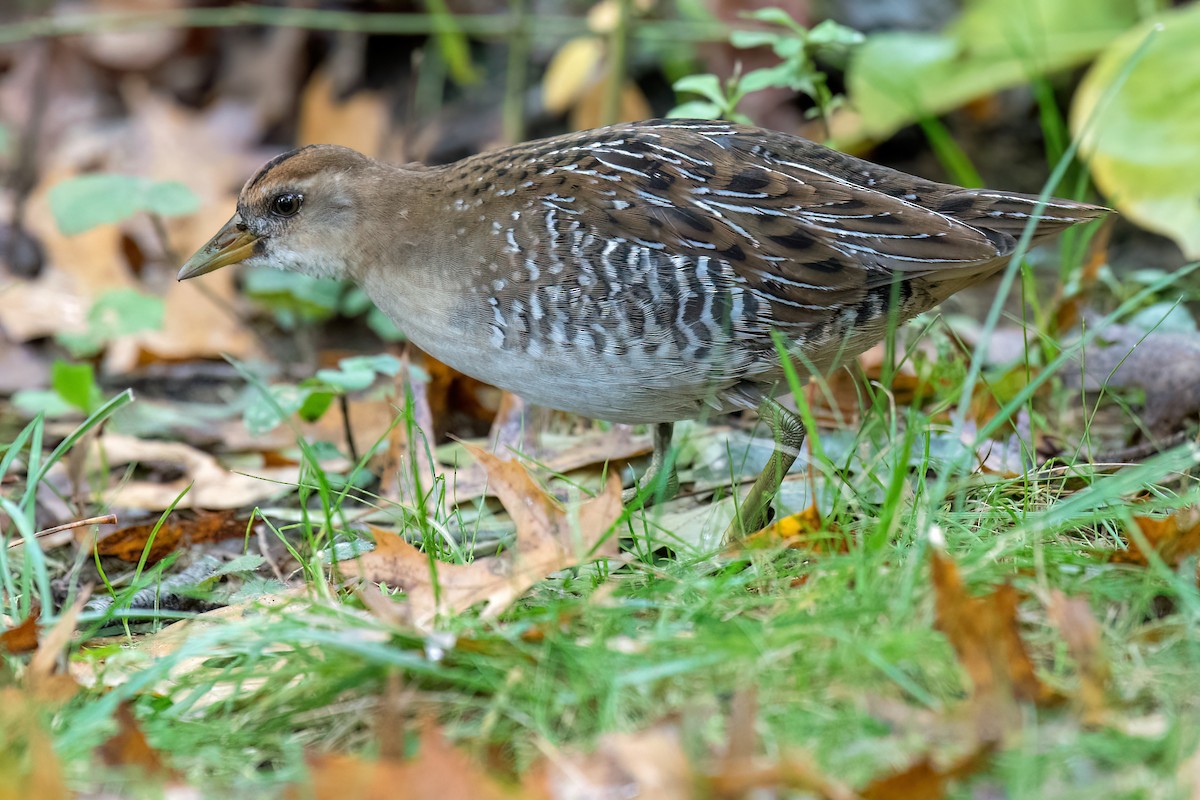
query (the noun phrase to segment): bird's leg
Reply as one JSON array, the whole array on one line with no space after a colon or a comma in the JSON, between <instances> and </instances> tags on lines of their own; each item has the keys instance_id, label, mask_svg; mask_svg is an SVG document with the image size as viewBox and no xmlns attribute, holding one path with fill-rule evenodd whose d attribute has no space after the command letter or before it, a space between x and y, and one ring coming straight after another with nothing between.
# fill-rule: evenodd
<instances>
[{"instance_id":1,"label":"bird's leg","mask_svg":"<svg viewBox=\"0 0 1200 800\"><path fill-rule=\"evenodd\" d=\"M775 448L768 462L751 487L726 533L726 539L733 540L758 530L766 524L767 511L785 476L798 456L806 435L805 427L799 417L772 398L767 397L760 403L759 414L771 430L775 443Z\"/></svg>"},{"instance_id":2,"label":"bird's leg","mask_svg":"<svg viewBox=\"0 0 1200 800\"><path fill-rule=\"evenodd\" d=\"M628 503L639 495L645 493L645 503L666 501L674 497L679 492L679 483L674 461L670 456L670 447L673 430L673 422L655 424L653 430L653 451L650 467L635 485L623 493L623 502ZM662 473L667 470L664 482Z\"/></svg>"}]
</instances>

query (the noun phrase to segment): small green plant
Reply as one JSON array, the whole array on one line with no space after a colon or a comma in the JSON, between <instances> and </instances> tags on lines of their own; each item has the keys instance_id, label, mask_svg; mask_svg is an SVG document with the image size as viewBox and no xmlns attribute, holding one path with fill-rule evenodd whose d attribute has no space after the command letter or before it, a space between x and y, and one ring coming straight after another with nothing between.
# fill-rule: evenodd
<instances>
[{"instance_id":1,"label":"small green plant","mask_svg":"<svg viewBox=\"0 0 1200 800\"><path fill-rule=\"evenodd\" d=\"M76 358L90 357L99 353L114 339L143 331L158 330L164 325L165 306L161 298L145 294L130 288L119 288L106 291L97 298L88 312L86 329L81 332L59 332L55 338Z\"/></svg>"},{"instance_id":2,"label":"small green plant","mask_svg":"<svg viewBox=\"0 0 1200 800\"><path fill-rule=\"evenodd\" d=\"M747 94L769 88L787 88L809 97L815 105L807 112L810 117L821 117L828 131L829 116L845 99L831 91L828 85L827 76L817 63L844 65L851 50L866 40L862 34L830 20L824 21L810 29L799 24L780 8L770 8L748 13L745 17L778 26L779 30L735 31L731 37L731 44L742 49L769 46L781 60L779 64L736 76L723 83L714 74L689 75L674 83L676 92L700 95L703 99L684 102L670 112L673 117L721 118L739 122L749 122L748 118L735 109Z\"/></svg>"},{"instance_id":3,"label":"small green plant","mask_svg":"<svg viewBox=\"0 0 1200 800\"><path fill-rule=\"evenodd\" d=\"M320 369L316 375L297 384L283 383L272 385L269 389L269 398L260 392L245 410L243 419L248 430L258 436L279 426L291 414L296 413L305 421L316 421L327 411L337 397L369 388L379 376L395 376L401 368L401 361L388 353L369 356L357 356L341 359L337 369Z\"/></svg>"},{"instance_id":4,"label":"small green plant","mask_svg":"<svg viewBox=\"0 0 1200 800\"><path fill-rule=\"evenodd\" d=\"M58 183L49 192L49 203L59 229L66 235L80 234L100 225L121 223L142 211L166 217L190 214L199 209L199 199L187 186L177 181L158 181L138 176L103 173L95 173L78 176Z\"/></svg>"}]
</instances>

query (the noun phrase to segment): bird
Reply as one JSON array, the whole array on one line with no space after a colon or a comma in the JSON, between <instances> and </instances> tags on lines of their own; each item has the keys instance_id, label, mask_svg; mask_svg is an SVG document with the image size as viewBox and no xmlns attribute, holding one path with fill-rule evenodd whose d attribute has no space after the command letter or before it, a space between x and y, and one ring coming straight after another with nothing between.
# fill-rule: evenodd
<instances>
[{"instance_id":1,"label":"bird","mask_svg":"<svg viewBox=\"0 0 1200 800\"><path fill-rule=\"evenodd\" d=\"M803 445L805 430L799 417L776 399L786 388L784 357L803 376L827 374L884 338L888 330L1005 268L1028 225L1035 244L1110 210L1082 202L939 183L875 164L789 133L717 120L656 119L597 128L487 151L447 165L389 164L337 145L308 145L268 160L244 185L230 220L184 264L177 278L184 281L235 263L353 281L419 347L455 369L541 405L611 422L651 425L654 446L650 467L638 485L673 494L678 485L669 457L675 421L756 408L775 438L774 452L737 509L729 534L741 536L766 523L772 498Z\"/></svg>"}]
</instances>

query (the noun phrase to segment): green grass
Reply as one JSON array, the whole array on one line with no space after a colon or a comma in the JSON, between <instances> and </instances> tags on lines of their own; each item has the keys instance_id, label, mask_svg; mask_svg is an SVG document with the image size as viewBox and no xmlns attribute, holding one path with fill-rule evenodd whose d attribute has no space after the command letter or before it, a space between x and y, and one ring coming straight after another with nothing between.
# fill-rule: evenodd
<instances>
[{"instance_id":1,"label":"green grass","mask_svg":"<svg viewBox=\"0 0 1200 800\"><path fill-rule=\"evenodd\" d=\"M937 524L973 593L1010 581L1023 593L1021 630L1045 680L1070 694L1079 678L1041 600L1054 588L1086 599L1101 623L1112 672L1110 726L1086 730L1071 709L1030 708L987 771L974 780L1013 797L1180 797L1174 773L1200 744L1198 596L1194 560L1177 569L1110 565L1093 551L1119 546L1134 495L1156 486L1158 507L1193 504L1200 491L1188 473L1199 460L1193 449L1175 450L1114 474L1097 474L1080 464L1083 480L981 478L931 455L942 407L896 408L876 392L851 448L818 431L825 460L816 462L818 494L830 528L846 538L849 552L823 555L779 548L724 557L680 551L666 557L643 545L636 560L611 571L584 567L551 576L496 622L469 613L447 620L445 653L432 658L430 640L379 622L350 594L325 589L331 566L318 555L344 526L339 513L347 495L310 464L308 488L318 512L281 531L315 587L305 596L189 632L176 651L154 658L132 640L74 654L115 688L86 690L51 718L55 744L73 786L138 786L138 778L97 768L90 751L111 733L111 715L120 701L131 700L150 740L187 779L215 796L273 794L286 782L303 779L306 752L373 751L379 701L389 676L400 675L419 709L432 709L453 739L480 758L498 746L515 774L529 767L546 748L585 749L606 732L641 729L670 714L683 718L689 751L698 759L725 741L730 695L752 685L758 691L761 753L802 747L828 772L857 787L928 753L947 760L964 752L953 721L968 685L947 639L934 628L927 531ZM7 612L20 618L34 596L43 601L63 567L26 546L17 557L1 553ZM149 611L110 612L82 617L84 634L144 633L173 621ZM63 454L41 457L44 429L37 420L5 451L3 469L25 460L34 476ZM30 490L4 505L23 536L32 532ZM963 364L942 364L946 375L966 376ZM636 537L645 528L632 518L622 531ZM133 583L140 587L159 573L147 570ZM944 501L934 500L937 481L945 482ZM9 681L21 668L7 657Z\"/></svg>"}]
</instances>

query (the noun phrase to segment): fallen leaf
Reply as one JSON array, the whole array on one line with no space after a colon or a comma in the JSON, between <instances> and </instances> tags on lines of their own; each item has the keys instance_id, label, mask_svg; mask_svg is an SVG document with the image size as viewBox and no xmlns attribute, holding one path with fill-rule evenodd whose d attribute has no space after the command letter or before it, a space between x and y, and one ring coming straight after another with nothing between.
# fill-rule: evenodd
<instances>
[{"instance_id":1,"label":"fallen leaf","mask_svg":"<svg viewBox=\"0 0 1200 800\"><path fill-rule=\"evenodd\" d=\"M1177 567L1185 558L1200 551L1200 507L1188 507L1180 510L1166 517L1134 516L1133 521L1153 551L1170 567ZM1129 536L1128 549L1111 552L1109 562L1149 566L1148 555L1143 549L1137 538Z\"/></svg>"},{"instance_id":2,"label":"fallen leaf","mask_svg":"<svg viewBox=\"0 0 1200 800\"><path fill-rule=\"evenodd\" d=\"M418 752L413 758L403 761L385 759L367 760L356 756L337 754L314 755L308 759L310 786L292 788L289 797L308 800L341 800L346 797L361 800L392 800L401 796L406 800L501 800L531 795L510 790L483 772L463 753L449 744L433 722L426 719L421 725Z\"/></svg>"},{"instance_id":3,"label":"fallen leaf","mask_svg":"<svg viewBox=\"0 0 1200 800\"><path fill-rule=\"evenodd\" d=\"M548 434L541 436L539 446L531 454L548 472L562 474L599 464L622 462L649 454L653 447L648 436L633 435L628 428L619 427L608 431L594 429L582 434L558 437ZM488 474L480 463L458 465L454 474L452 496L446 499L458 505L492 492Z\"/></svg>"},{"instance_id":4,"label":"fallen leaf","mask_svg":"<svg viewBox=\"0 0 1200 800\"><path fill-rule=\"evenodd\" d=\"M931 549L931 566L935 593L936 625L947 637L972 683L972 697L981 741L995 741L1008 726L1016 722L1014 701L1035 703L1043 706L1052 705L1063 699L1057 692L1040 681L1019 634L1017 618L1018 594L1012 584L1004 584L988 595L977 597L967 595L957 565L936 547Z\"/></svg>"},{"instance_id":5,"label":"fallen leaf","mask_svg":"<svg viewBox=\"0 0 1200 800\"><path fill-rule=\"evenodd\" d=\"M30 660L25 676L25 688L29 695L53 705L64 703L77 693L79 685L70 674L57 671L57 666L63 651L67 649L75 632L75 624L79 614L91 594L91 585L81 589L73 604L62 611L58 620L43 637Z\"/></svg>"},{"instance_id":6,"label":"fallen leaf","mask_svg":"<svg viewBox=\"0 0 1200 800\"><path fill-rule=\"evenodd\" d=\"M568 40L557 50L546 67L542 81L542 100L545 110L552 115L563 115L576 104L584 93L601 75L604 56L604 43L601 38L591 35L583 35Z\"/></svg>"},{"instance_id":7,"label":"fallen leaf","mask_svg":"<svg viewBox=\"0 0 1200 800\"><path fill-rule=\"evenodd\" d=\"M169 480L125 480L104 494L108 506L160 511L169 508L186 488L191 487L176 508L232 509L250 506L286 491L288 485L295 484L299 477L299 467L268 468L258 467L256 476L236 473L224 467L211 455L183 443L141 439L116 433L105 433L89 454L90 463L88 475L103 467L109 469L133 463L166 465L179 476Z\"/></svg>"},{"instance_id":8,"label":"fallen leaf","mask_svg":"<svg viewBox=\"0 0 1200 800\"><path fill-rule=\"evenodd\" d=\"M848 553L849 544L845 534L833 526L827 525L822 519L815 503L802 511L781 518L733 545L727 552L734 552L755 549L772 549L782 547L811 551L815 554Z\"/></svg>"},{"instance_id":9,"label":"fallen leaf","mask_svg":"<svg viewBox=\"0 0 1200 800\"><path fill-rule=\"evenodd\" d=\"M312 76L301 95L297 139L297 145L326 143L346 146L373 157L379 157L389 121L389 111L381 92L359 91L344 99L337 97L333 81L327 70L320 70Z\"/></svg>"},{"instance_id":10,"label":"fallen leaf","mask_svg":"<svg viewBox=\"0 0 1200 800\"><path fill-rule=\"evenodd\" d=\"M173 514L160 526L146 555L147 563L155 563L174 551L200 544L210 544L232 538L246 537L249 521L245 516L231 509L218 512L199 512L193 515ZM157 521L123 527L100 539L95 546L99 555L116 557L122 560L135 563L141 560Z\"/></svg>"},{"instance_id":11,"label":"fallen leaf","mask_svg":"<svg viewBox=\"0 0 1200 800\"><path fill-rule=\"evenodd\" d=\"M394 533L373 527L377 548L356 561L359 576L403 589L406 594L408 619L418 628L427 628L439 614L459 612L486 600L485 616L496 616L538 581L556 571L591 560L617 555L618 540L609 531L622 512L620 479L611 472L603 492L574 509L565 510L533 480L523 465L513 461L505 461L476 447L468 446L469 451L487 470L493 489L517 526L515 548L503 555L478 559L467 565L438 563Z\"/></svg>"},{"instance_id":12,"label":"fallen leaf","mask_svg":"<svg viewBox=\"0 0 1200 800\"><path fill-rule=\"evenodd\" d=\"M40 608L35 605L23 622L0 633L0 647L14 655L32 652L38 648L38 636Z\"/></svg>"},{"instance_id":13,"label":"fallen leaf","mask_svg":"<svg viewBox=\"0 0 1200 800\"><path fill-rule=\"evenodd\" d=\"M1082 598L1069 598L1057 589L1051 592L1047 610L1050 621L1060 633L1077 668L1080 684L1075 700L1080 710L1082 720L1085 725L1096 726L1103 723L1107 715L1107 688L1110 676L1110 665L1104 653L1101 628L1086 600Z\"/></svg>"},{"instance_id":14,"label":"fallen leaf","mask_svg":"<svg viewBox=\"0 0 1200 800\"><path fill-rule=\"evenodd\" d=\"M67 786L61 763L54 749L53 742L39 718L39 709L31 702L31 698L17 687L10 686L0 689L0 774L4 775L0 783L0 800L67 800L76 796ZM24 758L13 756L23 750Z\"/></svg>"},{"instance_id":15,"label":"fallen leaf","mask_svg":"<svg viewBox=\"0 0 1200 800\"><path fill-rule=\"evenodd\" d=\"M602 736L591 753L583 754L556 754L538 766L529 782L541 787L546 795L557 800L585 800L589 798L642 797L658 800L685 800L696 796L697 777L683 749L678 726L670 724L663 724L633 733L612 733Z\"/></svg>"},{"instance_id":16,"label":"fallen leaf","mask_svg":"<svg viewBox=\"0 0 1200 800\"><path fill-rule=\"evenodd\" d=\"M128 700L119 703L114 716L119 728L112 736L96 748L96 753L105 764L116 767L128 767L136 769L141 776L170 777L174 772L165 765L159 753L150 746L132 710Z\"/></svg>"},{"instance_id":17,"label":"fallen leaf","mask_svg":"<svg viewBox=\"0 0 1200 800\"><path fill-rule=\"evenodd\" d=\"M873 780L859 793L864 800L939 800L946 796L948 785L953 781L969 777L983 770L991 760L993 745L983 745L945 768L938 768L927 755L900 772Z\"/></svg>"}]
</instances>

